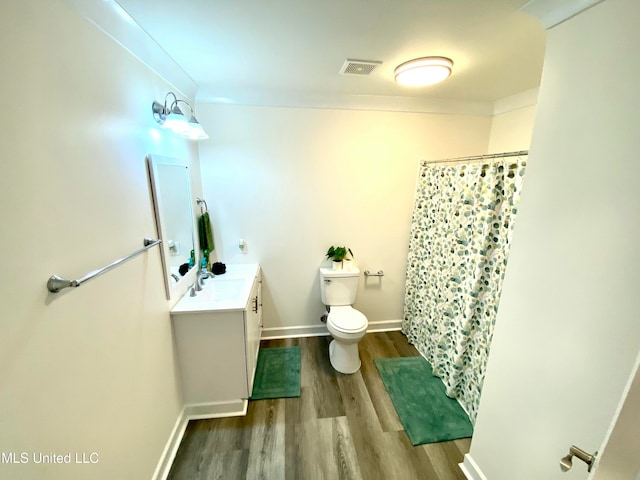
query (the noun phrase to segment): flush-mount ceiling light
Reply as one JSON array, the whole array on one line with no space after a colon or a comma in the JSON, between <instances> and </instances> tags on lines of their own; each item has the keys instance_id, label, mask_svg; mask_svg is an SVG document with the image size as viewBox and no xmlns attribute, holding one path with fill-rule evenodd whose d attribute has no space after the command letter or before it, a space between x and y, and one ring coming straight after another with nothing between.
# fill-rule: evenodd
<instances>
[{"instance_id":1,"label":"flush-mount ceiling light","mask_svg":"<svg viewBox=\"0 0 640 480\"><path fill-rule=\"evenodd\" d=\"M398 83L408 86L425 86L434 84L442 81L449 77L452 71L453 63L451 59L444 57L423 57L404 62L395 69L395 78Z\"/></svg>"},{"instance_id":2,"label":"flush-mount ceiling light","mask_svg":"<svg viewBox=\"0 0 640 480\"><path fill-rule=\"evenodd\" d=\"M164 105L154 101L152 105L152 109L154 118L159 124L163 128L169 129L178 134L186 138L197 140L208 139L209 137L204 130L195 117L193 109L189 103L183 100L178 99L173 92L169 92L165 97ZM187 105L191 111L191 115L188 120L178 105L180 103ZM167 103L168 96L173 96L173 102Z\"/></svg>"}]
</instances>

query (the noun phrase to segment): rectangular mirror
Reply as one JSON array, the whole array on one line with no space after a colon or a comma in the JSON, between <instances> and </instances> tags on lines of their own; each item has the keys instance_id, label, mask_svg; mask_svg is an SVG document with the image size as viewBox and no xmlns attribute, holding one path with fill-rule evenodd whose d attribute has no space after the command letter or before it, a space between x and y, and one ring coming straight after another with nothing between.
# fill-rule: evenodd
<instances>
[{"instance_id":1,"label":"rectangular mirror","mask_svg":"<svg viewBox=\"0 0 640 480\"><path fill-rule=\"evenodd\" d=\"M179 159L155 155L148 155L147 159L152 191L158 235L162 240L161 253L167 297L170 300L173 292L185 291L195 278L196 267L190 264L191 251L195 251L195 231L193 205L189 168L187 163Z\"/></svg>"}]
</instances>

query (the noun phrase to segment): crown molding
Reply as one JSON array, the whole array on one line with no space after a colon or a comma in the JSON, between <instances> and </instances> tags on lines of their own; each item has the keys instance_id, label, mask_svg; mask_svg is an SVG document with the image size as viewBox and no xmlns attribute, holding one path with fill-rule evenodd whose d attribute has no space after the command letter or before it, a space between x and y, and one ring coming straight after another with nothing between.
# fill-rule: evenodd
<instances>
[{"instance_id":1,"label":"crown molding","mask_svg":"<svg viewBox=\"0 0 640 480\"><path fill-rule=\"evenodd\" d=\"M539 88L535 88L507 97L505 97L494 102L493 107L493 115L498 115L522 108L530 106L536 105L538 100Z\"/></svg>"},{"instance_id":2,"label":"crown molding","mask_svg":"<svg viewBox=\"0 0 640 480\"><path fill-rule=\"evenodd\" d=\"M494 107L493 102L453 100L433 98L396 96L317 93L303 92L259 91L222 91L217 88L208 88L204 85L198 92L195 103L226 104L233 105L275 107L362 110L442 114L492 116Z\"/></svg>"},{"instance_id":3,"label":"crown molding","mask_svg":"<svg viewBox=\"0 0 640 480\"><path fill-rule=\"evenodd\" d=\"M490 116L534 104L537 97L537 89L493 102L487 101L471 101L434 98L396 96L266 91L222 91L216 88L198 85L119 4L116 0L65 0L75 11L92 23L167 82L174 89L188 99L195 99L196 103L230 104L237 105L300 108L341 109L465 115ZM536 16L547 29L603 0L532 0L523 7L521 11Z\"/></svg>"},{"instance_id":4,"label":"crown molding","mask_svg":"<svg viewBox=\"0 0 640 480\"><path fill-rule=\"evenodd\" d=\"M531 15L538 19L545 29L549 29L554 27L570 18L599 3L605 0L532 0L519 9L524 13Z\"/></svg>"},{"instance_id":5,"label":"crown molding","mask_svg":"<svg viewBox=\"0 0 640 480\"><path fill-rule=\"evenodd\" d=\"M92 23L119 44L126 50L162 78L185 97L194 99L199 87L195 82L156 42L119 4L116 0L65 0L69 5L78 13Z\"/></svg>"}]
</instances>

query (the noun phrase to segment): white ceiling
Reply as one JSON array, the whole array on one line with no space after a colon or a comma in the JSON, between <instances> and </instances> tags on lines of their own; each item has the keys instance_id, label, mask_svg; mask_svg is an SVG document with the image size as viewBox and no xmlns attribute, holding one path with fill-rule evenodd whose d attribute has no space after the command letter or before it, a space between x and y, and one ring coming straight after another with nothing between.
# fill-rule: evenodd
<instances>
[{"instance_id":1,"label":"white ceiling","mask_svg":"<svg viewBox=\"0 0 640 480\"><path fill-rule=\"evenodd\" d=\"M519 11L527 0L229 0L116 0L119 4L175 61L198 86L198 101L205 101L247 92L266 94L357 95L430 98L463 101L489 102L535 88L539 85L545 46L545 30L536 19ZM394 82L393 70L399 64L410 59L430 55L447 56L454 60L454 72L448 80L435 86L418 88L403 87ZM340 75L339 70L346 58L383 61L382 65L368 77Z\"/></svg>"}]
</instances>

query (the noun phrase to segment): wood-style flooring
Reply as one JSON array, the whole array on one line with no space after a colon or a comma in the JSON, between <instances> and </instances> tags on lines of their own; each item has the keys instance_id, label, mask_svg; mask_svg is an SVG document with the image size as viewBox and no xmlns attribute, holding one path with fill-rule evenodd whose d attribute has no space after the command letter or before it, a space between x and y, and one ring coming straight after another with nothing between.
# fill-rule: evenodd
<instances>
[{"instance_id":1,"label":"wood-style flooring","mask_svg":"<svg viewBox=\"0 0 640 480\"><path fill-rule=\"evenodd\" d=\"M368 333L359 344L362 365L360 371L351 375L340 374L331 367L328 357L329 336L263 341L262 348L296 345L301 346L301 396L297 398L249 401L247 416L190 421L169 475L170 480L222 479L309 480L361 479L366 480L424 479L429 480L465 480L458 466L469 449L471 439L466 439L414 447L409 442L372 359L420 355L401 332Z\"/></svg>"}]
</instances>

